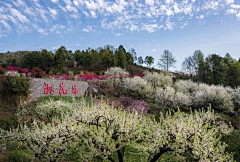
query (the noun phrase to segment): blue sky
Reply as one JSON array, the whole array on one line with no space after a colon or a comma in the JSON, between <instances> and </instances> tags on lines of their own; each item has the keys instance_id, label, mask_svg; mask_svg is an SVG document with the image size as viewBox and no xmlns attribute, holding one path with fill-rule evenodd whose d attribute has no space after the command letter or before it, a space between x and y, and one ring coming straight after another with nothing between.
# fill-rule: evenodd
<instances>
[{"instance_id":1,"label":"blue sky","mask_svg":"<svg viewBox=\"0 0 240 162\"><path fill-rule=\"evenodd\" d=\"M138 56L144 56L152 55L155 59L156 64L164 50L169 50L175 56L177 61L176 68L171 70L180 69L184 58L191 55L196 50L200 50L206 55L216 53L223 56L228 52L237 60L240 56L240 0L0 0L0 52L24 50L40 50L44 48L53 51L63 45L72 50L83 50L89 47L94 48L109 44L117 47L122 44L126 49L135 48Z\"/></svg>"}]
</instances>

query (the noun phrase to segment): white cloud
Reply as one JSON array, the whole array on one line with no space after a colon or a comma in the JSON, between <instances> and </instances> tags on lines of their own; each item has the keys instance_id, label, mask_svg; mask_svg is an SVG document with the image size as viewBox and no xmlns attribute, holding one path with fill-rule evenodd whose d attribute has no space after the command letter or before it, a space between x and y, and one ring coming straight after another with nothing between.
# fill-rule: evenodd
<instances>
[{"instance_id":1,"label":"white cloud","mask_svg":"<svg viewBox=\"0 0 240 162\"><path fill-rule=\"evenodd\" d=\"M58 24L56 24L52 26L49 30L52 32L60 32L58 31L62 30L66 28L66 26Z\"/></svg>"},{"instance_id":2,"label":"white cloud","mask_svg":"<svg viewBox=\"0 0 240 162\"><path fill-rule=\"evenodd\" d=\"M204 15L199 15L201 16L196 16L197 19L203 19L204 17Z\"/></svg>"},{"instance_id":3,"label":"white cloud","mask_svg":"<svg viewBox=\"0 0 240 162\"><path fill-rule=\"evenodd\" d=\"M236 14L237 12L237 10L233 9L229 9L225 12L228 14Z\"/></svg>"},{"instance_id":4,"label":"white cloud","mask_svg":"<svg viewBox=\"0 0 240 162\"><path fill-rule=\"evenodd\" d=\"M95 31L92 26L89 26L90 22L94 21L97 23L101 23L101 27L107 29L111 29L115 34L117 36L119 32L116 32L120 29L126 30L131 32L136 31L141 31L154 32L161 29L172 30L176 27L179 28L183 28L188 24L187 20L192 19L189 23L195 20L191 18L201 19L212 16L220 15L224 9L225 15L232 14L239 18L240 16L240 4L234 4L235 0L204 0L200 1L192 0L145 0L72 0L49 0L52 6L48 5L47 1L33 0L29 3L24 0L12 0L3 2L0 0L0 20L2 20L10 26L12 30L29 32L33 23L37 24L39 27L35 30L41 33L50 31L52 24L57 24L58 20L66 20L66 31L72 31L78 26L73 23L79 24L79 18L87 19L84 23L86 22L85 27L81 30L85 32ZM2 29L7 30L6 24L1 21ZM54 33L60 33L62 29L55 29ZM73 22L70 24L67 23L69 21Z\"/></svg>"},{"instance_id":5,"label":"white cloud","mask_svg":"<svg viewBox=\"0 0 240 162\"><path fill-rule=\"evenodd\" d=\"M175 23L174 22L170 22L170 20L168 18L165 23L166 25L167 26L163 29L168 30L173 30L173 29L175 25Z\"/></svg>"},{"instance_id":6,"label":"white cloud","mask_svg":"<svg viewBox=\"0 0 240 162\"><path fill-rule=\"evenodd\" d=\"M231 4L234 3L234 0L225 0L227 4Z\"/></svg>"},{"instance_id":7,"label":"white cloud","mask_svg":"<svg viewBox=\"0 0 240 162\"><path fill-rule=\"evenodd\" d=\"M123 34L119 33L115 33L115 36L121 36Z\"/></svg>"},{"instance_id":8,"label":"white cloud","mask_svg":"<svg viewBox=\"0 0 240 162\"><path fill-rule=\"evenodd\" d=\"M175 1L173 0L165 0L165 3L167 4L171 4Z\"/></svg>"},{"instance_id":9,"label":"white cloud","mask_svg":"<svg viewBox=\"0 0 240 162\"><path fill-rule=\"evenodd\" d=\"M36 16L36 15L32 8L26 7L24 11L24 13L25 13L32 16Z\"/></svg>"},{"instance_id":10,"label":"white cloud","mask_svg":"<svg viewBox=\"0 0 240 162\"><path fill-rule=\"evenodd\" d=\"M154 4L154 0L145 0L145 3L151 6L155 5Z\"/></svg>"},{"instance_id":11,"label":"white cloud","mask_svg":"<svg viewBox=\"0 0 240 162\"><path fill-rule=\"evenodd\" d=\"M237 9L240 9L240 5L238 5L233 4L232 3L231 8Z\"/></svg>"},{"instance_id":12,"label":"white cloud","mask_svg":"<svg viewBox=\"0 0 240 162\"><path fill-rule=\"evenodd\" d=\"M154 32L158 29L158 25L156 24L145 24L142 26L142 30L145 30L149 32L149 33L153 33Z\"/></svg>"},{"instance_id":13,"label":"white cloud","mask_svg":"<svg viewBox=\"0 0 240 162\"><path fill-rule=\"evenodd\" d=\"M189 22L185 22L182 26L179 27L182 29L189 24L187 23Z\"/></svg>"},{"instance_id":14,"label":"white cloud","mask_svg":"<svg viewBox=\"0 0 240 162\"><path fill-rule=\"evenodd\" d=\"M236 13L236 17L240 18L240 11L237 15Z\"/></svg>"},{"instance_id":15,"label":"white cloud","mask_svg":"<svg viewBox=\"0 0 240 162\"><path fill-rule=\"evenodd\" d=\"M21 0L16 0L18 1L12 1L13 4L18 7L27 5Z\"/></svg>"},{"instance_id":16,"label":"white cloud","mask_svg":"<svg viewBox=\"0 0 240 162\"><path fill-rule=\"evenodd\" d=\"M47 31L44 29L40 28L39 27L37 31L40 33L44 35L48 35Z\"/></svg>"},{"instance_id":17,"label":"white cloud","mask_svg":"<svg viewBox=\"0 0 240 162\"><path fill-rule=\"evenodd\" d=\"M60 1L58 0L50 0L54 3L58 3Z\"/></svg>"},{"instance_id":18,"label":"white cloud","mask_svg":"<svg viewBox=\"0 0 240 162\"><path fill-rule=\"evenodd\" d=\"M85 29L84 27L82 31L85 32L94 32L95 30L91 27L93 26L86 26Z\"/></svg>"},{"instance_id":19,"label":"white cloud","mask_svg":"<svg viewBox=\"0 0 240 162\"><path fill-rule=\"evenodd\" d=\"M209 1L204 3L206 4L203 6L203 9L213 9L213 10L217 9L217 8L219 4L219 2L217 1Z\"/></svg>"},{"instance_id":20,"label":"white cloud","mask_svg":"<svg viewBox=\"0 0 240 162\"><path fill-rule=\"evenodd\" d=\"M56 19L56 17L58 13L56 9L50 8L48 6L48 8L50 12L51 17L54 19Z\"/></svg>"},{"instance_id":21,"label":"white cloud","mask_svg":"<svg viewBox=\"0 0 240 162\"><path fill-rule=\"evenodd\" d=\"M20 12L16 9L12 8L10 10L13 16L17 17L20 21L24 23L29 22L29 20L25 17L27 16L25 16Z\"/></svg>"},{"instance_id":22,"label":"white cloud","mask_svg":"<svg viewBox=\"0 0 240 162\"><path fill-rule=\"evenodd\" d=\"M1 22L5 27L6 29L10 31L11 30L12 30L10 25L4 20L0 20L0 24Z\"/></svg>"}]
</instances>

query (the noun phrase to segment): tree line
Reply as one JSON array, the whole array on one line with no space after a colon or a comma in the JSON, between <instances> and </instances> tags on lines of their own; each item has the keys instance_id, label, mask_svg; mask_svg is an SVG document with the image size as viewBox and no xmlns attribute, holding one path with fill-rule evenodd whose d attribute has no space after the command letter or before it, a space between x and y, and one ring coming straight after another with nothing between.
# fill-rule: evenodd
<instances>
[{"instance_id":1,"label":"tree line","mask_svg":"<svg viewBox=\"0 0 240 162\"><path fill-rule=\"evenodd\" d=\"M70 70L86 70L95 72L104 71L110 67L117 66L126 69L131 69L130 65L136 65L138 58L135 49L131 48L128 52L121 44L117 49L110 45L105 46L94 49L89 48L85 50L76 50L74 53L72 50L68 50L65 46L62 46L54 52L44 49L40 51L26 51L18 52L15 54L9 52L5 54L1 54L0 58L0 63L3 67L12 66L17 66L23 68L33 69L34 67L38 67L44 71L48 72L53 71L59 73L66 72ZM147 56L143 62L150 66L154 63L152 56Z\"/></svg>"},{"instance_id":2,"label":"tree line","mask_svg":"<svg viewBox=\"0 0 240 162\"><path fill-rule=\"evenodd\" d=\"M149 69L154 63L154 57L150 56L143 57L141 56L137 57L137 53L133 47L128 52L121 44L117 49L110 45L93 49L89 48L85 50L77 50L74 52L71 50L67 50L66 46L62 46L54 52L44 49L40 51L24 51L19 53L13 54L9 52L6 54L0 54L0 64L5 68L11 65L23 68L33 69L34 67L38 67L48 73L51 71L57 73L66 73L70 70L75 73L79 73L79 70L84 70L96 72L101 74L110 67L118 66L127 70L131 73L137 73L142 72L147 69L138 70L144 63ZM193 55L185 58L182 64L182 73L186 73L191 80L198 82L203 82L209 84L221 85L235 87L239 86L240 80L240 60L235 59L228 53L223 57L216 54L211 54L206 57L204 55L200 50L196 50ZM171 67L174 67L176 60L172 53L168 50L164 50L157 64L158 67L162 70L169 71Z\"/></svg>"},{"instance_id":3,"label":"tree line","mask_svg":"<svg viewBox=\"0 0 240 162\"><path fill-rule=\"evenodd\" d=\"M200 50L196 50L193 54L194 55L185 58L183 64L182 62L182 67L184 71L188 73L191 79L198 82L203 82L209 84L221 85L235 87L239 86L240 82L240 59L238 60L234 59L228 52L224 57L222 57L216 54L211 54L206 57L204 55Z\"/></svg>"}]
</instances>

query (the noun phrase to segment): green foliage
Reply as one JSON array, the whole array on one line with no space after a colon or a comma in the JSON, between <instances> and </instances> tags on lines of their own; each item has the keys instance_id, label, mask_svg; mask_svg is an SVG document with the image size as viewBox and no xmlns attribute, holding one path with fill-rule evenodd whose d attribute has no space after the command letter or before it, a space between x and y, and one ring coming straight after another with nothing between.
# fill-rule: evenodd
<instances>
[{"instance_id":1,"label":"green foliage","mask_svg":"<svg viewBox=\"0 0 240 162\"><path fill-rule=\"evenodd\" d=\"M151 56L146 56L144 61L145 65L146 63L148 67L152 67L151 66L154 62L154 58Z\"/></svg>"},{"instance_id":2,"label":"green foliage","mask_svg":"<svg viewBox=\"0 0 240 162\"><path fill-rule=\"evenodd\" d=\"M2 128L4 130L10 130L12 128L16 128L18 124L18 121L16 116L11 116L6 118L0 119L0 128Z\"/></svg>"},{"instance_id":3,"label":"green foliage","mask_svg":"<svg viewBox=\"0 0 240 162\"><path fill-rule=\"evenodd\" d=\"M11 82L11 88L14 93L18 94L27 95L30 87L30 84L28 79L24 77L15 77Z\"/></svg>"},{"instance_id":4,"label":"green foliage","mask_svg":"<svg viewBox=\"0 0 240 162\"><path fill-rule=\"evenodd\" d=\"M240 131L238 130L236 130L231 133L231 134L223 136L222 141L226 143L229 146L226 148L226 152L230 152L228 153L234 152L234 160L236 160L236 162L240 162L240 157L239 159L240 155Z\"/></svg>"},{"instance_id":5,"label":"green foliage","mask_svg":"<svg viewBox=\"0 0 240 162\"><path fill-rule=\"evenodd\" d=\"M48 51L45 49L41 50L43 51L33 51L25 55L24 56L22 60L22 66L27 68L29 69L33 69L34 67L38 67L43 70L49 72L51 67L55 66L54 65L54 57L53 53Z\"/></svg>"},{"instance_id":6,"label":"green foliage","mask_svg":"<svg viewBox=\"0 0 240 162\"><path fill-rule=\"evenodd\" d=\"M29 82L26 78L22 77L14 77L4 76L4 75L0 77L0 101L3 107L8 109L9 110L16 110L18 107L20 103L20 99L24 99L26 96L29 89Z\"/></svg>"},{"instance_id":7,"label":"green foliage","mask_svg":"<svg viewBox=\"0 0 240 162\"><path fill-rule=\"evenodd\" d=\"M126 68L127 61L126 52L126 51L122 45L121 44L117 50L116 50L114 54L115 56L116 62L116 66L118 66L122 68Z\"/></svg>"},{"instance_id":8,"label":"green foliage","mask_svg":"<svg viewBox=\"0 0 240 162\"><path fill-rule=\"evenodd\" d=\"M227 53L225 57L222 57L216 54L212 54L208 56L205 59L203 54L200 50L196 50L193 55L186 58L182 64L184 71L188 73L192 79L196 81L200 81L209 84L221 85L228 86L232 86L230 87L235 88L240 85L239 84L240 80L240 62L232 58L230 54Z\"/></svg>"},{"instance_id":9,"label":"green foliage","mask_svg":"<svg viewBox=\"0 0 240 162\"><path fill-rule=\"evenodd\" d=\"M31 162L32 160L32 155L26 150L11 150L13 151L8 151L4 154L7 156L8 160L8 162Z\"/></svg>"}]
</instances>

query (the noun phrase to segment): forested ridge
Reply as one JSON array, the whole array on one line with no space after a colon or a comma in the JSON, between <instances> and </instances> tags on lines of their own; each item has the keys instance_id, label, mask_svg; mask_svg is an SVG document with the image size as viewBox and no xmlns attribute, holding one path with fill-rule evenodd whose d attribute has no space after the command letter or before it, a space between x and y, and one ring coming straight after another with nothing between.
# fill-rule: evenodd
<instances>
[{"instance_id":1,"label":"forested ridge","mask_svg":"<svg viewBox=\"0 0 240 162\"><path fill-rule=\"evenodd\" d=\"M142 56L138 56L134 48L127 51L121 44L117 49L110 45L93 49L89 48L85 50L78 50L74 51L66 49L66 47L62 46L54 52L43 49L40 51L24 51L0 53L0 64L5 70L9 66L14 66L22 68L27 68L30 72L34 67L38 67L47 73L53 72L54 74L69 73L78 74L82 71L90 71L95 73L101 75L110 67L118 66L127 70L131 74L141 73L145 70L159 71L158 69L165 71L171 71L171 69L177 61L172 53L168 50L164 50L159 60L154 60L154 56L146 56L144 59ZM175 75L176 79L191 79L197 82L201 82L209 84L221 85L234 87L238 87L240 82L240 58L235 59L228 53L223 57L216 54L210 54L205 56L201 50L197 50L190 56L185 58L182 64L182 68L177 70L179 72L171 72ZM156 64L158 68L151 68L154 63Z\"/></svg>"}]
</instances>

